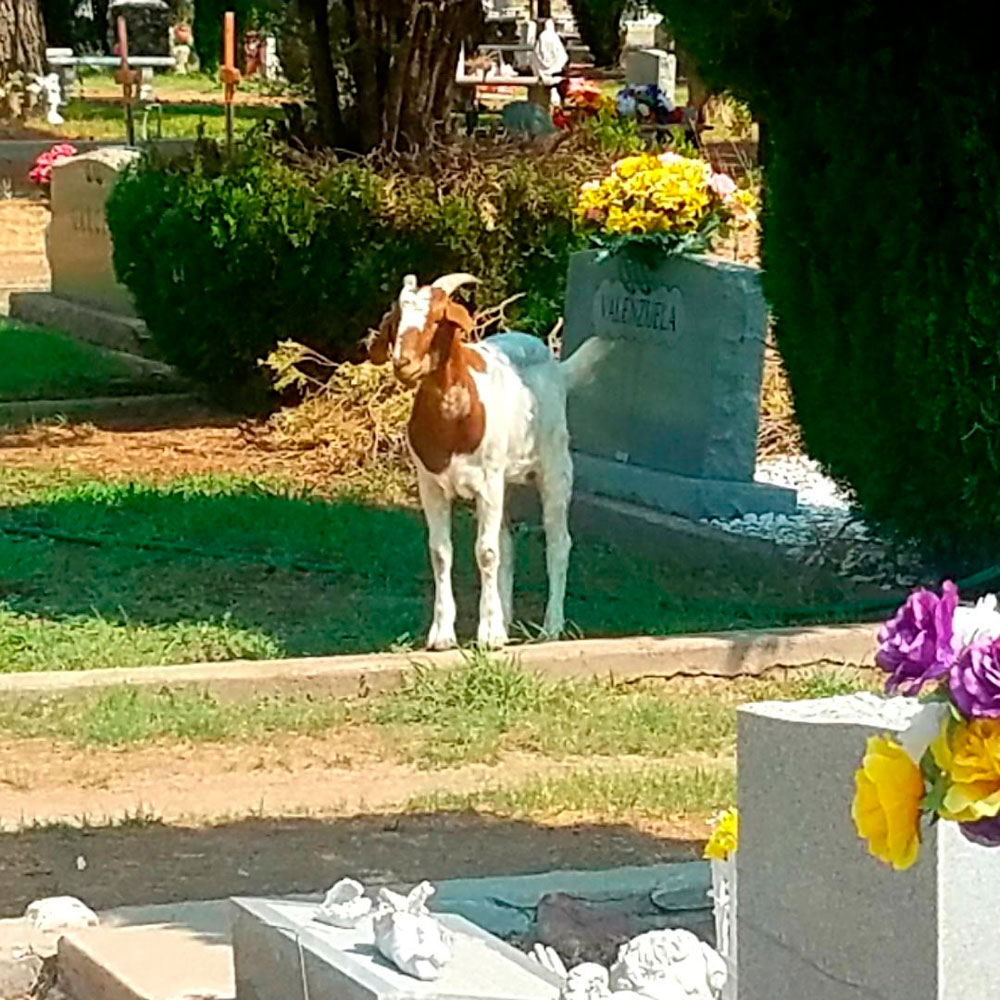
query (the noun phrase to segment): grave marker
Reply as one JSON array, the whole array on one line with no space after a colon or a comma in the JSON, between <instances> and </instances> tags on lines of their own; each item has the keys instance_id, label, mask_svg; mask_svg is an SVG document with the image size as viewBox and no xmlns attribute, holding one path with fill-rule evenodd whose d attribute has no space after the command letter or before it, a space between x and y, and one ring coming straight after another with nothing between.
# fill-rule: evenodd
<instances>
[{"instance_id":1,"label":"grave marker","mask_svg":"<svg viewBox=\"0 0 1000 1000\"><path fill-rule=\"evenodd\" d=\"M920 706L916 699L880 699L873 695L853 695L811 701L762 703L741 708L738 717L740 840L736 856L739 888L738 939L740 1000L963 1000L1000 997L997 950L1000 932L1000 851L968 843L954 823L940 822L925 835L917 864L900 873L870 856L851 819L854 779L869 735L900 732Z\"/></svg>"},{"instance_id":2,"label":"grave marker","mask_svg":"<svg viewBox=\"0 0 1000 1000\"><path fill-rule=\"evenodd\" d=\"M690 517L731 516L754 512L794 510L795 492L753 482L767 311L756 268L707 257L666 256L652 271L641 270L617 257L600 261L597 251L574 254L569 267L564 353L567 357L592 335L609 339L616 349L598 365L591 383L574 390L567 407L578 489Z\"/></svg>"}]
</instances>

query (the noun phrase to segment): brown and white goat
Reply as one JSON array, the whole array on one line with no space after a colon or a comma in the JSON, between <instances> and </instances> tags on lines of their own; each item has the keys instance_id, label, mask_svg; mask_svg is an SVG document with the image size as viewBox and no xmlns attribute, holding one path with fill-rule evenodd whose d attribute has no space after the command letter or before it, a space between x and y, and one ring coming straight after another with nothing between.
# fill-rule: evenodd
<instances>
[{"instance_id":1,"label":"brown and white goat","mask_svg":"<svg viewBox=\"0 0 1000 1000\"><path fill-rule=\"evenodd\" d=\"M549 593L543 628L547 637L556 638L564 629L564 599L571 542L567 524L573 477L566 418L566 392L591 370L599 341L591 340L566 361L558 362L540 339L523 333L502 333L472 345L464 342L474 323L467 309L451 297L460 286L477 281L469 274L450 274L420 288L414 275L407 276L396 304L384 318L369 352L375 363L392 361L396 377L418 390L407 429L426 521L435 588L433 620L427 642L430 649L454 647L456 609L452 587L451 505L456 498L475 501L478 526L476 552L481 579L478 643L494 649L505 644L513 614L513 544L505 512L506 484L535 481L541 497L546 541Z\"/></svg>"}]
</instances>

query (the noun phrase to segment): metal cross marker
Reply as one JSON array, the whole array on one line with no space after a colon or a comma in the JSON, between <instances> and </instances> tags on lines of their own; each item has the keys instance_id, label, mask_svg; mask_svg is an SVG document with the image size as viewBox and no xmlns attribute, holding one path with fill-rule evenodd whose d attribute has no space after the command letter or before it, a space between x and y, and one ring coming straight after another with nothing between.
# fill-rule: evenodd
<instances>
[{"instance_id":1,"label":"metal cross marker","mask_svg":"<svg viewBox=\"0 0 1000 1000\"><path fill-rule=\"evenodd\" d=\"M124 17L119 15L117 19L117 30L119 53L121 64L115 75L116 81L122 86L123 102L125 114L127 143L130 147L135 145L135 132L134 127L133 104L137 89L140 85L140 72L130 69L128 59L128 48L127 27Z\"/></svg>"},{"instance_id":2,"label":"metal cross marker","mask_svg":"<svg viewBox=\"0 0 1000 1000\"><path fill-rule=\"evenodd\" d=\"M232 156L234 115L234 99L236 86L241 82L241 74L235 63L235 12L229 11L224 14L224 53L223 66L220 72L220 76L224 86L224 92L226 123L226 142L227 156Z\"/></svg>"}]
</instances>

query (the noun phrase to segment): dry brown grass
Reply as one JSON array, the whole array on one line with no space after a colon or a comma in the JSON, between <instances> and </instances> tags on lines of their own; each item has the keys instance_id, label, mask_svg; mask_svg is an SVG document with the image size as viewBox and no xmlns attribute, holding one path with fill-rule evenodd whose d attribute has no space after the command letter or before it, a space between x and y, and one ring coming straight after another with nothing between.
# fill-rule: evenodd
<instances>
[{"instance_id":1,"label":"dry brown grass","mask_svg":"<svg viewBox=\"0 0 1000 1000\"><path fill-rule=\"evenodd\" d=\"M757 453L759 459L782 455L799 454L803 451L800 429L795 416L790 386L783 362L769 332L765 346L765 359L761 392L760 418L758 432Z\"/></svg>"},{"instance_id":2,"label":"dry brown grass","mask_svg":"<svg viewBox=\"0 0 1000 1000\"><path fill-rule=\"evenodd\" d=\"M413 399L414 391L404 389L394 377L390 366L377 366L368 362L335 364L306 346L285 340L262 362L272 373L276 389L280 391L292 388L301 393L301 401L282 408L263 424L246 424L242 429L249 443L260 449L278 451L320 451L330 472L337 475L348 475L373 469L402 466L407 455L405 430Z\"/></svg>"}]
</instances>

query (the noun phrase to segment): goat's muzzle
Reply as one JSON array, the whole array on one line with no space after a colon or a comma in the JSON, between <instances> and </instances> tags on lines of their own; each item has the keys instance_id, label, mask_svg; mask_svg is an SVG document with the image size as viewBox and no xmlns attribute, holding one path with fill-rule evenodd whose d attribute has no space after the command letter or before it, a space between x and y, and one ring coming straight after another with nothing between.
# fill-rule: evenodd
<instances>
[{"instance_id":1,"label":"goat's muzzle","mask_svg":"<svg viewBox=\"0 0 1000 1000\"><path fill-rule=\"evenodd\" d=\"M394 363L394 373L396 377L402 384L408 388L414 387L421 379L425 373L425 365L423 360L417 360L405 358Z\"/></svg>"}]
</instances>

